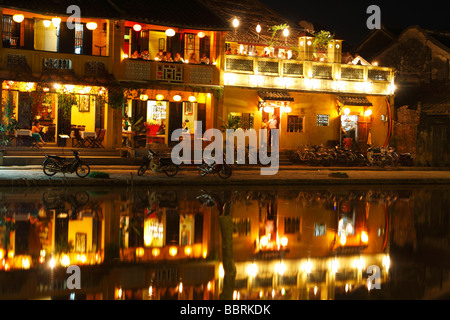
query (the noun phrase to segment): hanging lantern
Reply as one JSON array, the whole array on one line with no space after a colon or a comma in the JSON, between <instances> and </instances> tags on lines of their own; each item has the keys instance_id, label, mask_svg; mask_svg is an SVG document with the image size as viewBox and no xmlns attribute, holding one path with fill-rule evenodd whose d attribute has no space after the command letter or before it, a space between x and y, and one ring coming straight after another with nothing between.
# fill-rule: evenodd
<instances>
[{"instance_id":1,"label":"hanging lantern","mask_svg":"<svg viewBox=\"0 0 450 320\"><path fill-rule=\"evenodd\" d=\"M43 23L46 28L50 27L50 26L52 22L49 20L43 20Z\"/></svg>"},{"instance_id":2,"label":"hanging lantern","mask_svg":"<svg viewBox=\"0 0 450 320\"><path fill-rule=\"evenodd\" d=\"M175 34L176 33L174 29L167 29L165 32L166 36L171 37L173 37Z\"/></svg>"},{"instance_id":3,"label":"hanging lantern","mask_svg":"<svg viewBox=\"0 0 450 320\"><path fill-rule=\"evenodd\" d=\"M272 113L274 112L274 108L267 106L265 107L264 108L264 112L267 113Z\"/></svg>"},{"instance_id":4,"label":"hanging lantern","mask_svg":"<svg viewBox=\"0 0 450 320\"><path fill-rule=\"evenodd\" d=\"M13 20L17 23L21 23L24 19L24 15L22 14L17 14L13 16Z\"/></svg>"},{"instance_id":5,"label":"hanging lantern","mask_svg":"<svg viewBox=\"0 0 450 320\"><path fill-rule=\"evenodd\" d=\"M345 108L344 111L344 113L347 117L349 115L351 111L350 110L349 108Z\"/></svg>"},{"instance_id":6,"label":"hanging lantern","mask_svg":"<svg viewBox=\"0 0 450 320\"><path fill-rule=\"evenodd\" d=\"M144 94L140 95L140 100L143 101L147 101L148 99L148 95Z\"/></svg>"},{"instance_id":7,"label":"hanging lantern","mask_svg":"<svg viewBox=\"0 0 450 320\"><path fill-rule=\"evenodd\" d=\"M89 22L86 24L86 28L89 30L95 30L97 27L97 23L93 22Z\"/></svg>"},{"instance_id":8,"label":"hanging lantern","mask_svg":"<svg viewBox=\"0 0 450 320\"><path fill-rule=\"evenodd\" d=\"M234 18L233 23L232 21L234 28L237 28L239 25L239 20L236 18Z\"/></svg>"},{"instance_id":9,"label":"hanging lantern","mask_svg":"<svg viewBox=\"0 0 450 320\"><path fill-rule=\"evenodd\" d=\"M372 115L372 110L371 109L367 109L364 114L365 117L368 117Z\"/></svg>"},{"instance_id":10,"label":"hanging lantern","mask_svg":"<svg viewBox=\"0 0 450 320\"><path fill-rule=\"evenodd\" d=\"M256 27L256 30L258 34L260 33L262 29L260 24L259 23Z\"/></svg>"},{"instance_id":11,"label":"hanging lantern","mask_svg":"<svg viewBox=\"0 0 450 320\"><path fill-rule=\"evenodd\" d=\"M283 33L284 37L288 37L289 35L289 29L287 28L283 30Z\"/></svg>"},{"instance_id":12,"label":"hanging lantern","mask_svg":"<svg viewBox=\"0 0 450 320\"><path fill-rule=\"evenodd\" d=\"M58 27L59 26L61 22L61 18L55 17L57 18L52 18L52 24L56 27Z\"/></svg>"},{"instance_id":13,"label":"hanging lantern","mask_svg":"<svg viewBox=\"0 0 450 320\"><path fill-rule=\"evenodd\" d=\"M137 32L141 31L142 27L140 24L136 24L133 26L133 30Z\"/></svg>"},{"instance_id":14,"label":"hanging lantern","mask_svg":"<svg viewBox=\"0 0 450 320\"><path fill-rule=\"evenodd\" d=\"M191 102L195 102L196 101L196 97L194 96L189 96L188 100Z\"/></svg>"},{"instance_id":15,"label":"hanging lantern","mask_svg":"<svg viewBox=\"0 0 450 320\"><path fill-rule=\"evenodd\" d=\"M200 32L196 35L200 38L204 38L205 37L205 33L201 31L202 32Z\"/></svg>"},{"instance_id":16,"label":"hanging lantern","mask_svg":"<svg viewBox=\"0 0 450 320\"><path fill-rule=\"evenodd\" d=\"M164 99L164 95L160 94L157 94L156 96L156 100L161 101Z\"/></svg>"},{"instance_id":17,"label":"hanging lantern","mask_svg":"<svg viewBox=\"0 0 450 320\"><path fill-rule=\"evenodd\" d=\"M290 113L292 111L291 107L287 106L284 108L285 113Z\"/></svg>"},{"instance_id":18,"label":"hanging lantern","mask_svg":"<svg viewBox=\"0 0 450 320\"><path fill-rule=\"evenodd\" d=\"M179 95L175 95L174 97L173 95L173 100L177 102L181 101L182 97Z\"/></svg>"}]
</instances>

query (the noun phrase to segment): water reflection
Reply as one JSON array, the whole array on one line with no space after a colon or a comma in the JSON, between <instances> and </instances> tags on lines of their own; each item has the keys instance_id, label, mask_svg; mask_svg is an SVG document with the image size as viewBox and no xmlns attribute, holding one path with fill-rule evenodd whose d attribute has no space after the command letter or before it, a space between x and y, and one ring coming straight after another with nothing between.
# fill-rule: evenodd
<instances>
[{"instance_id":1,"label":"water reflection","mask_svg":"<svg viewBox=\"0 0 450 320\"><path fill-rule=\"evenodd\" d=\"M158 300L183 299L197 300L226 299L306 299L435 298L443 295L450 286L448 201L450 188L414 187L364 188L319 188L241 189L215 189L201 190L193 188L147 189L62 189L48 188L0 190L0 299L50 298L57 299L152 299ZM70 265L81 266L81 290L68 290L66 268Z\"/></svg>"}]
</instances>

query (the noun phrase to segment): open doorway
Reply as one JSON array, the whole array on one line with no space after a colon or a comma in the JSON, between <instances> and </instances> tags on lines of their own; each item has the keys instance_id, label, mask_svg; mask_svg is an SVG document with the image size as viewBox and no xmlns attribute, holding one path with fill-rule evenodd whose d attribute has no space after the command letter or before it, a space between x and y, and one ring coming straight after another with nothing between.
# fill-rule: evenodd
<instances>
[{"instance_id":1,"label":"open doorway","mask_svg":"<svg viewBox=\"0 0 450 320\"><path fill-rule=\"evenodd\" d=\"M341 115L341 132L340 134L341 148L350 149L354 149L358 144L358 127L359 115Z\"/></svg>"}]
</instances>

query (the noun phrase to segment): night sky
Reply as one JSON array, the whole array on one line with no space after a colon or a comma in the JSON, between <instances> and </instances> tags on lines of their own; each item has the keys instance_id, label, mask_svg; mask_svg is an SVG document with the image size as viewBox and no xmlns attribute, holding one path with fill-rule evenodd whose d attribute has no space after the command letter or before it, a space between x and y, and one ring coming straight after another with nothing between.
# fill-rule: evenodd
<instances>
[{"instance_id":1,"label":"night sky","mask_svg":"<svg viewBox=\"0 0 450 320\"><path fill-rule=\"evenodd\" d=\"M307 1L303 0L259 0L286 17L296 22L305 20L321 26L323 29L331 31L336 34L336 37L345 40L351 46L357 45L370 31L366 26L366 22L370 15L366 13L367 7L373 4L379 6L381 10L381 21L383 25L399 28L404 28L411 25L418 25L425 28L450 31L450 13L448 10L448 1L438 1L434 0L420 1L413 1L375 0L371 1L363 0L339 0L331 1L311 0Z\"/></svg>"}]
</instances>

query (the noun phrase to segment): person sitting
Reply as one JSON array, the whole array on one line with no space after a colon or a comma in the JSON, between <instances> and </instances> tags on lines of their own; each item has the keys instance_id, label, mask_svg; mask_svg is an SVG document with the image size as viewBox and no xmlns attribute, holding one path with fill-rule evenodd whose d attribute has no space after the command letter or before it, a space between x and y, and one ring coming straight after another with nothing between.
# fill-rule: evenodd
<instances>
[{"instance_id":1,"label":"person sitting","mask_svg":"<svg viewBox=\"0 0 450 320\"><path fill-rule=\"evenodd\" d=\"M37 137L39 134L39 142L41 142L45 144L45 142L42 137L41 135L41 131L42 129L39 123L39 121L35 121L33 126L32 127L31 131L33 136Z\"/></svg>"},{"instance_id":2,"label":"person sitting","mask_svg":"<svg viewBox=\"0 0 450 320\"><path fill-rule=\"evenodd\" d=\"M139 52L137 50L135 51L134 52L131 57L131 58L136 59L138 59L140 56Z\"/></svg>"},{"instance_id":3,"label":"person sitting","mask_svg":"<svg viewBox=\"0 0 450 320\"><path fill-rule=\"evenodd\" d=\"M205 55L207 54L203 53L201 58L200 60L201 64L210 64L210 59Z\"/></svg>"},{"instance_id":4,"label":"person sitting","mask_svg":"<svg viewBox=\"0 0 450 320\"><path fill-rule=\"evenodd\" d=\"M176 62L184 63L184 59L183 58L179 52L177 52L175 57L174 60Z\"/></svg>"},{"instance_id":5,"label":"person sitting","mask_svg":"<svg viewBox=\"0 0 450 320\"><path fill-rule=\"evenodd\" d=\"M233 55L239 55L238 51L239 50L235 49L234 48Z\"/></svg>"},{"instance_id":6,"label":"person sitting","mask_svg":"<svg viewBox=\"0 0 450 320\"><path fill-rule=\"evenodd\" d=\"M157 61L163 61L164 57L164 53L163 50L159 50L158 54L157 55L154 60Z\"/></svg>"},{"instance_id":7,"label":"person sitting","mask_svg":"<svg viewBox=\"0 0 450 320\"><path fill-rule=\"evenodd\" d=\"M182 125L182 132L184 133L188 133L189 131L189 129L188 124L189 120L185 120Z\"/></svg>"},{"instance_id":8,"label":"person sitting","mask_svg":"<svg viewBox=\"0 0 450 320\"><path fill-rule=\"evenodd\" d=\"M232 53L232 52L231 48L228 48L225 53L227 55L231 55Z\"/></svg>"},{"instance_id":9,"label":"person sitting","mask_svg":"<svg viewBox=\"0 0 450 320\"><path fill-rule=\"evenodd\" d=\"M196 59L196 54L193 52L192 52L189 58L189 63L194 63L194 64L198 63Z\"/></svg>"},{"instance_id":10,"label":"person sitting","mask_svg":"<svg viewBox=\"0 0 450 320\"><path fill-rule=\"evenodd\" d=\"M140 57L145 60L149 60L150 58L149 59L149 54L148 50L144 50L141 54L141 55Z\"/></svg>"},{"instance_id":11,"label":"person sitting","mask_svg":"<svg viewBox=\"0 0 450 320\"><path fill-rule=\"evenodd\" d=\"M157 135L165 135L165 124L163 120L162 120L161 124L156 134Z\"/></svg>"},{"instance_id":12,"label":"person sitting","mask_svg":"<svg viewBox=\"0 0 450 320\"><path fill-rule=\"evenodd\" d=\"M166 52L165 56L165 60L163 61L172 62L173 62L173 60L171 52Z\"/></svg>"}]
</instances>

